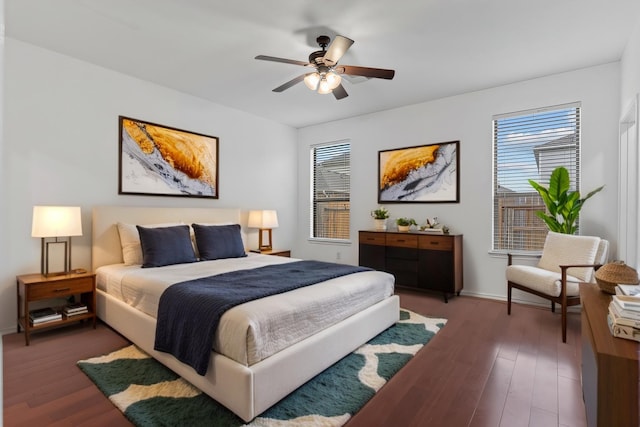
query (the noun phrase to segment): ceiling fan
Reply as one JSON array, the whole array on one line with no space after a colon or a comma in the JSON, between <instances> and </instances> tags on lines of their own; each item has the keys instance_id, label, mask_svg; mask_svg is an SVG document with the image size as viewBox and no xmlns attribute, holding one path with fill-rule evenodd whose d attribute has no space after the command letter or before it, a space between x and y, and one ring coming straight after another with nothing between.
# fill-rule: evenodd
<instances>
[{"instance_id":1,"label":"ceiling fan","mask_svg":"<svg viewBox=\"0 0 640 427\"><path fill-rule=\"evenodd\" d=\"M256 56L255 59L305 66L316 70L299 76L274 89L273 92L281 92L302 81L311 89L321 94L333 93L336 99L342 99L349 96L341 83L341 75L360 76L371 78L393 79L395 70L345 65L338 65L339 61L354 42L354 41L346 37L337 35L332 43L329 36L321 35L316 40L322 50L311 52L308 62L287 59L283 58L261 55Z\"/></svg>"}]
</instances>

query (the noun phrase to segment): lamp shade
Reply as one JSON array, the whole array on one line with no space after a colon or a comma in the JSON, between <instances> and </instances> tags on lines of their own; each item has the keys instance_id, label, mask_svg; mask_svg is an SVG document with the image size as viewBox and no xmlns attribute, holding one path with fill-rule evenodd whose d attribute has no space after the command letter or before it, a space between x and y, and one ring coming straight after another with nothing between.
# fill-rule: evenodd
<instances>
[{"instance_id":1,"label":"lamp shade","mask_svg":"<svg viewBox=\"0 0 640 427\"><path fill-rule=\"evenodd\" d=\"M278 221L277 214L275 210L253 210L255 211L250 211L248 221L248 227L252 228L267 229L278 228Z\"/></svg>"},{"instance_id":2,"label":"lamp shade","mask_svg":"<svg viewBox=\"0 0 640 427\"><path fill-rule=\"evenodd\" d=\"M81 211L81 207L57 206L33 206L32 229L32 237L39 237L41 238L54 237L82 236Z\"/></svg>"}]
</instances>

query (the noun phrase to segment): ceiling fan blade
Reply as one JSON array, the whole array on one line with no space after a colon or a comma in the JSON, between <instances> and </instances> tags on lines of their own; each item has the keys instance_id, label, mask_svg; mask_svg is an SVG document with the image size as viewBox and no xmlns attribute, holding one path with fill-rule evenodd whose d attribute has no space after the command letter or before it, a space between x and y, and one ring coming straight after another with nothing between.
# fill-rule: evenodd
<instances>
[{"instance_id":1,"label":"ceiling fan blade","mask_svg":"<svg viewBox=\"0 0 640 427\"><path fill-rule=\"evenodd\" d=\"M336 99L339 100L344 98L348 96L348 94L342 85L341 84L334 88L332 92Z\"/></svg>"},{"instance_id":2,"label":"ceiling fan blade","mask_svg":"<svg viewBox=\"0 0 640 427\"><path fill-rule=\"evenodd\" d=\"M313 66L307 62L287 59L283 58L269 56L263 55L259 55L255 57L255 59L276 62L291 64L295 65L308 66Z\"/></svg>"},{"instance_id":3,"label":"ceiling fan blade","mask_svg":"<svg viewBox=\"0 0 640 427\"><path fill-rule=\"evenodd\" d=\"M281 92L287 89L304 80L304 79L306 75L304 74L303 74L291 80L276 88L271 91L276 92Z\"/></svg>"},{"instance_id":4,"label":"ceiling fan blade","mask_svg":"<svg viewBox=\"0 0 640 427\"><path fill-rule=\"evenodd\" d=\"M343 36L337 35L331 43L323 57L323 61L325 65L330 67L335 66L350 47L355 41Z\"/></svg>"},{"instance_id":5,"label":"ceiling fan blade","mask_svg":"<svg viewBox=\"0 0 640 427\"><path fill-rule=\"evenodd\" d=\"M345 65L343 66L339 66L335 68L336 72L343 74L376 78L389 79L393 79L395 72L395 70L355 66Z\"/></svg>"}]
</instances>

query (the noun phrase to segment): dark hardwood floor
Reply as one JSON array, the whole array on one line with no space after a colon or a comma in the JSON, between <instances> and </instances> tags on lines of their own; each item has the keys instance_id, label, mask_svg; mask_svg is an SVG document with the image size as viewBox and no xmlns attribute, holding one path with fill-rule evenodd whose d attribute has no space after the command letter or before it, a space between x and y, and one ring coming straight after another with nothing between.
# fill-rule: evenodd
<instances>
[{"instance_id":1,"label":"dark hardwood floor","mask_svg":"<svg viewBox=\"0 0 640 427\"><path fill-rule=\"evenodd\" d=\"M511 317L506 315L506 303L463 296L454 298L446 305L440 297L400 291L401 306L424 315L448 318L448 323L427 346L423 349L348 422L347 427L374 426L506 426L586 426L580 382L580 317L576 314L569 314L567 344L561 342L559 315L543 309L520 305L513 306ZM126 340L100 322L97 330L81 325L35 334L29 347L24 346L23 334L12 334L3 336L4 402L4 426L126 426L130 424L75 365L77 360L105 353L127 345Z\"/></svg>"},{"instance_id":2,"label":"dark hardwood floor","mask_svg":"<svg viewBox=\"0 0 640 427\"><path fill-rule=\"evenodd\" d=\"M449 304L444 304L441 298L406 292L401 292L401 306L424 315L448 318L447 325L387 384L365 406L347 425L347 427L366 426L493 426L516 427L587 426L580 380L581 343L580 338L580 317L578 313L569 315L566 344L561 341L560 317L546 309L514 304L511 316L507 316L506 303L464 296L450 299Z\"/></svg>"}]
</instances>

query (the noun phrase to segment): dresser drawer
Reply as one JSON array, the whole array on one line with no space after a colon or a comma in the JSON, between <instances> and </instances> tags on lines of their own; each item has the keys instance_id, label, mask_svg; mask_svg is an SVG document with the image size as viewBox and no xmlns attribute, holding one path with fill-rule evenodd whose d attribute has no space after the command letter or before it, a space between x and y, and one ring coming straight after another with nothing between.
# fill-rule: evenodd
<instances>
[{"instance_id":1,"label":"dresser drawer","mask_svg":"<svg viewBox=\"0 0 640 427\"><path fill-rule=\"evenodd\" d=\"M385 246L386 242L385 235L384 233L366 232L359 232L359 243L361 244L374 245Z\"/></svg>"},{"instance_id":2,"label":"dresser drawer","mask_svg":"<svg viewBox=\"0 0 640 427\"><path fill-rule=\"evenodd\" d=\"M88 292L93 292L94 288L94 281L93 277L82 277L77 279L69 280L48 282L44 283L32 284L28 287L29 299L33 300L49 298L55 298L59 296L71 295Z\"/></svg>"},{"instance_id":3,"label":"dresser drawer","mask_svg":"<svg viewBox=\"0 0 640 427\"><path fill-rule=\"evenodd\" d=\"M411 248L418 248L418 236L409 234L404 235L400 233L395 234L386 234L386 245L389 246Z\"/></svg>"},{"instance_id":4,"label":"dresser drawer","mask_svg":"<svg viewBox=\"0 0 640 427\"><path fill-rule=\"evenodd\" d=\"M428 250L450 251L453 250L453 239L449 237L443 236L419 236L419 249Z\"/></svg>"}]
</instances>

